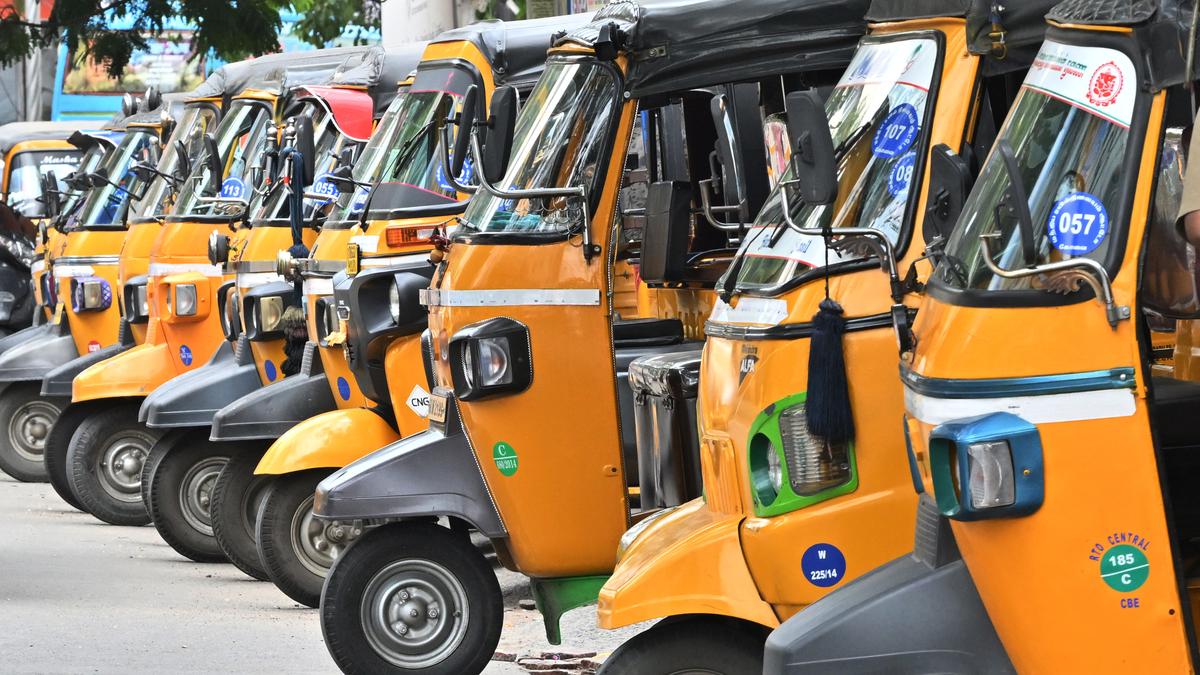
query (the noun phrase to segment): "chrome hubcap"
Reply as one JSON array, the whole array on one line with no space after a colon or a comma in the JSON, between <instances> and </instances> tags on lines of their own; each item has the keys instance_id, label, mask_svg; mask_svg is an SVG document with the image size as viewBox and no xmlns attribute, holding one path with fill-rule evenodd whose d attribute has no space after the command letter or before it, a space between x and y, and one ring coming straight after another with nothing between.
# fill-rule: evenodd
<instances>
[{"instance_id":1,"label":"chrome hubcap","mask_svg":"<svg viewBox=\"0 0 1200 675\"><path fill-rule=\"evenodd\" d=\"M342 554L348 545L362 534L362 526L360 520L348 524L337 521L322 521L313 516L313 497L309 496L300 506L293 515L291 526L291 541L294 553L301 564L313 574L321 577L325 576L335 560Z\"/></svg>"},{"instance_id":2,"label":"chrome hubcap","mask_svg":"<svg viewBox=\"0 0 1200 675\"><path fill-rule=\"evenodd\" d=\"M141 472L153 440L148 434L135 430L123 430L116 433L105 442L101 453L98 474L101 485L107 494L118 501L133 503L141 501L140 486Z\"/></svg>"},{"instance_id":3,"label":"chrome hubcap","mask_svg":"<svg viewBox=\"0 0 1200 675\"><path fill-rule=\"evenodd\" d=\"M179 498L182 515L189 526L207 536L213 536L211 516L211 498L213 489L221 471L228 461L228 457L208 457L194 464L188 471L181 482Z\"/></svg>"},{"instance_id":4,"label":"chrome hubcap","mask_svg":"<svg viewBox=\"0 0 1200 675\"><path fill-rule=\"evenodd\" d=\"M44 400L32 400L17 409L10 420L8 433L11 446L19 456L28 461L40 462L44 453L45 443L50 430L60 413L60 408Z\"/></svg>"},{"instance_id":5,"label":"chrome hubcap","mask_svg":"<svg viewBox=\"0 0 1200 675\"><path fill-rule=\"evenodd\" d=\"M431 667L443 661L458 648L464 638L469 619L469 608L464 587L445 567L429 560L409 559L391 563L375 575L366 586L361 607L361 617L368 642L380 656L398 667L414 669Z\"/></svg>"}]
</instances>

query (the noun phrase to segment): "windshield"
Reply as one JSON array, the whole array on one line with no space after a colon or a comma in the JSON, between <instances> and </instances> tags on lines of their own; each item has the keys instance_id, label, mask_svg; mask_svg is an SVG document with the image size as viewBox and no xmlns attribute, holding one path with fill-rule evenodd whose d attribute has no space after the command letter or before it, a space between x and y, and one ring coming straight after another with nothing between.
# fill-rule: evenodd
<instances>
[{"instance_id":1,"label":"windshield","mask_svg":"<svg viewBox=\"0 0 1200 675\"><path fill-rule=\"evenodd\" d=\"M496 187L506 189L529 189L585 186L591 194L595 182L609 158L606 153L619 113L621 100L615 70L594 60L551 60L522 110L517 121L509 169ZM583 204L580 200L559 198L506 200L480 189L462 217L464 230L489 233L561 234L581 225Z\"/></svg>"},{"instance_id":2,"label":"windshield","mask_svg":"<svg viewBox=\"0 0 1200 675\"><path fill-rule=\"evenodd\" d=\"M1026 260L1016 209L1010 207L1010 177L996 151L990 155L966 204L935 274L935 280L953 288L979 290L1028 290L1046 282L1038 277L1003 279L994 275L984 263L980 235L997 234L990 244L995 263L1006 270L1082 256L1103 262L1114 241L1110 216L1122 201L1121 182L1128 153L1129 130L1136 97L1136 72L1128 56L1113 49L1073 46L1047 41L1030 69L996 143L1011 146L1016 159L1017 172L1027 194L1033 226L1033 260Z\"/></svg>"},{"instance_id":3,"label":"windshield","mask_svg":"<svg viewBox=\"0 0 1200 675\"><path fill-rule=\"evenodd\" d=\"M301 190L331 195L336 193L336 188L325 178L332 169L343 148L354 143L339 132L327 109L310 101L304 103L304 109L295 116L306 115L311 116L314 133L314 170L317 178L308 185L299 187ZM290 181L286 183L280 181L275 184L257 218L261 220L288 218L291 190L285 189L284 185L291 186ZM317 209L331 203L330 198L320 199L304 198L303 220L307 222L312 219ZM285 163L284 170L290 170Z\"/></svg>"},{"instance_id":4,"label":"windshield","mask_svg":"<svg viewBox=\"0 0 1200 675\"><path fill-rule=\"evenodd\" d=\"M107 177L108 182L89 191L77 218L73 216L68 221L68 227L77 226L111 225L122 223L132 195L139 194L147 185L130 170L136 163L144 162L154 165L158 159L158 139L154 132L143 129L130 129L116 149L108 155L103 165L95 174Z\"/></svg>"},{"instance_id":5,"label":"windshield","mask_svg":"<svg viewBox=\"0 0 1200 675\"><path fill-rule=\"evenodd\" d=\"M825 105L837 157L838 195L833 205L811 206L803 204L796 189L790 187L787 197L793 221L801 227L859 227L880 230L895 245L899 244L915 178L919 176L920 140L928 113L929 95L937 63L938 45L933 39L924 38L882 42L863 42ZM826 250L823 237L798 233L784 225L778 184L750 229L738 254L745 257L738 270L737 287L742 289L778 286L817 267L849 260L854 256ZM782 177L783 182L795 179L790 166Z\"/></svg>"},{"instance_id":6,"label":"windshield","mask_svg":"<svg viewBox=\"0 0 1200 675\"><path fill-rule=\"evenodd\" d=\"M438 114L449 99L453 105L452 112L457 112L465 91L474 81L469 73L453 67L436 67L420 70L411 86L402 90L389 107L354 166L353 179L361 184L354 191L340 194L331 220L349 220L358 217L368 202L369 186L379 182L369 206L373 214L377 212L383 217L393 209L447 204L458 200L460 196L442 174L442 146L436 125ZM459 177L460 181L471 180L471 167L468 161Z\"/></svg>"},{"instance_id":7,"label":"windshield","mask_svg":"<svg viewBox=\"0 0 1200 675\"><path fill-rule=\"evenodd\" d=\"M245 212L239 203L210 201L217 196L249 199L257 193L247 187L251 167L263 161L262 154L266 149L272 118L270 105L258 101L240 100L235 101L217 129L215 140L224 172L222 176L213 176L208 167L207 152L203 150L191 155L192 169L180 190L174 213L175 217L206 216L235 217Z\"/></svg>"},{"instance_id":8,"label":"windshield","mask_svg":"<svg viewBox=\"0 0 1200 675\"><path fill-rule=\"evenodd\" d=\"M41 180L43 175L50 174L56 178L60 191L65 189L63 178L77 169L82 155L79 150L66 149L60 150L18 152L11 161L10 168L8 202L14 209L27 217L45 216Z\"/></svg>"},{"instance_id":9,"label":"windshield","mask_svg":"<svg viewBox=\"0 0 1200 675\"><path fill-rule=\"evenodd\" d=\"M89 146L83 154L78 166L74 172L80 175L94 171L102 164L108 149L106 145L97 143ZM67 189L63 196L63 201L60 213L69 215L75 211L81 204L88 191L84 190ZM60 190L66 187L60 183Z\"/></svg>"},{"instance_id":10,"label":"windshield","mask_svg":"<svg viewBox=\"0 0 1200 675\"><path fill-rule=\"evenodd\" d=\"M200 156L203 133L215 131L217 113L216 109L208 104L187 106L169 142L162 150L162 157L157 167L157 171L174 177L178 164L178 157L174 145L175 140L183 140L190 158ZM144 197L133 205L133 214L141 216L157 216L170 212L176 192L172 188L171 182L164 178L158 176L151 184Z\"/></svg>"}]
</instances>

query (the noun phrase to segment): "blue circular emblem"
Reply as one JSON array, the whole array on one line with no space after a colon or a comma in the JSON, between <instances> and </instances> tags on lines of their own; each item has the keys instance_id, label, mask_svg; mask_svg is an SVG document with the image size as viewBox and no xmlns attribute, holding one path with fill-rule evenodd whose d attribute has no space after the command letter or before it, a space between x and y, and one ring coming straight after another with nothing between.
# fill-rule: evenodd
<instances>
[{"instance_id":1,"label":"blue circular emblem","mask_svg":"<svg viewBox=\"0 0 1200 675\"><path fill-rule=\"evenodd\" d=\"M910 186L915 168L916 158L916 152L909 152L895 162L889 175L888 184L889 193L893 196L900 196L906 194Z\"/></svg>"},{"instance_id":2,"label":"blue circular emblem","mask_svg":"<svg viewBox=\"0 0 1200 675\"><path fill-rule=\"evenodd\" d=\"M875 156L883 158L892 158L900 156L910 148L916 138L919 131L919 118L916 108L911 104L903 103L892 110L876 133L872 142L872 151Z\"/></svg>"},{"instance_id":3,"label":"blue circular emblem","mask_svg":"<svg viewBox=\"0 0 1200 675\"><path fill-rule=\"evenodd\" d=\"M349 401L351 393L350 386L347 380L343 377L338 377L336 383L338 392L343 401Z\"/></svg>"},{"instance_id":4,"label":"blue circular emblem","mask_svg":"<svg viewBox=\"0 0 1200 675\"><path fill-rule=\"evenodd\" d=\"M360 186L355 191L351 204L352 211L360 211L365 208L369 193L368 188Z\"/></svg>"},{"instance_id":5,"label":"blue circular emblem","mask_svg":"<svg viewBox=\"0 0 1200 675\"><path fill-rule=\"evenodd\" d=\"M1047 222L1047 229L1050 240L1054 247L1065 254L1076 256L1087 254L1098 248L1105 238L1109 228L1108 215L1102 202L1092 194L1084 192L1074 192L1060 199L1054 204Z\"/></svg>"},{"instance_id":6,"label":"blue circular emblem","mask_svg":"<svg viewBox=\"0 0 1200 675\"><path fill-rule=\"evenodd\" d=\"M845 577L846 563L845 557L839 549L832 545L823 543L811 545L804 553L801 560L802 570L806 579L815 586L822 587L830 587L839 583Z\"/></svg>"},{"instance_id":7,"label":"blue circular emblem","mask_svg":"<svg viewBox=\"0 0 1200 675\"><path fill-rule=\"evenodd\" d=\"M264 372L269 382L274 382L278 374L275 364L270 360L266 360L264 364Z\"/></svg>"},{"instance_id":8,"label":"blue circular emblem","mask_svg":"<svg viewBox=\"0 0 1200 675\"><path fill-rule=\"evenodd\" d=\"M311 193L320 194L326 198L322 200L313 200L322 205L328 204L336 200L339 195L339 191L329 179L330 174L326 173L317 177L309 191Z\"/></svg>"},{"instance_id":9,"label":"blue circular emblem","mask_svg":"<svg viewBox=\"0 0 1200 675\"><path fill-rule=\"evenodd\" d=\"M193 359L193 353L187 345L181 345L179 349L179 355L181 360L185 366L191 366Z\"/></svg>"},{"instance_id":10,"label":"blue circular emblem","mask_svg":"<svg viewBox=\"0 0 1200 675\"><path fill-rule=\"evenodd\" d=\"M235 177L229 177L222 183L219 197L228 198L240 199L245 197L246 191L245 183L239 178Z\"/></svg>"}]
</instances>

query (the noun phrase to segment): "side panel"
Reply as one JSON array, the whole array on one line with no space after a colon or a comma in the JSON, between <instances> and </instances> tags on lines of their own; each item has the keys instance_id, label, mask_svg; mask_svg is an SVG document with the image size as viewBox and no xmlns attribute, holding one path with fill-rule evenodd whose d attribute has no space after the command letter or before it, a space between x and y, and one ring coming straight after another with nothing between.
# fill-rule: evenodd
<instances>
[{"instance_id":1,"label":"side panel","mask_svg":"<svg viewBox=\"0 0 1200 675\"><path fill-rule=\"evenodd\" d=\"M331 411L311 418L291 428L272 444L256 468L255 474L282 474L316 468L340 468L400 439L399 435L378 414L365 409Z\"/></svg>"}]
</instances>

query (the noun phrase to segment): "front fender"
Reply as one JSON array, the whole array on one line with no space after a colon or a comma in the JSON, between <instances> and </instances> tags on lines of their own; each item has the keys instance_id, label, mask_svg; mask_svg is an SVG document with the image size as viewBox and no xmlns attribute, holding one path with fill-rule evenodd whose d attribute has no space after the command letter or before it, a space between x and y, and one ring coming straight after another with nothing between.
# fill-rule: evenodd
<instances>
[{"instance_id":1,"label":"front fender","mask_svg":"<svg viewBox=\"0 0 1200 675\"><path fill-rule=\"evenodd\" d=\"M0 382L14 382L40 380L51 370L77 358L79 354L74 339L68 330L61 330L55 325L47 325L48 329L36 339L19 343L0 353Z\"/></svg>"},{"instance_id":2,"label":"front fender","mask_svg":"<svg viewBox=\"0 0 1200 675\"><path fill-rule=\"evenodd\" d=\"M45 397L71 397L73 392L73 383L76 377L93 366L130 349L133 345L129 343L118 343L76 358L63 365L49 371L42 380L42 386L41 395Z\"/></svg>"},{"instance_id":3,"label":"front fender","mask_svg":"<svg viewBox=\"0 0 1200 675\"><path fill-rule=\"evenodd\" d=\"M257 369L248 349L241 343L236 350L228 341L223 341L208 363L192 371L176 376L153 391L144 401L139 412L139 420L152 428L209 427L216 413L230 403L260 388L262 384Z\"/></svg>"},{"instance_id":4,"label":"front fender","mask_svg":"<svg viewBox=\"0 0 1200 675\"><path fill-rule=\"evenodd\" d=\"M330 411L305 420L289 429L272 444L256 468L255 473L276 475L320 468L339 469L399 440L401 436L380 415L369 409L357 408Z\"/></svg>"},{"instance_id":5,"label":"front fender","mask_svg":"<svg viewBox=\"0 0 1200 675\"><path fill-rule=\"evenodd\" d=\"M335 410L336 406L313 343L307 342L300 372L270 384L240 398L219 410L213 418L210 440L221 441L276 439L300 422L327 411Z\"/></svg>"},{"instance_id":6,"label":"front fender","mask_svg":"<svg viewBox=\"0 0 1200 675\"><path fill-rule=\"evenodd\" d=\"M72 384L72 401L79 402L106 398L129 397L143 397L176 374L167 344L158 343L144 343L129 348L110 358L91 365L76 376Z\"/></svg>"},{"instance_id":7,"label":"front fender","mask_svg":"<svg viewBox=\"0 0 1200 675\"><path fill-rule=\"evenodd\" d=\"M46 322L21 329L15 332L0 338L0 354L15 346L35 340L45 339L52 336L56 333L57 325Z\"/></svg>"},{"instance_id":8,"label":"front fender","mask_svg":"<svg viewBox=\"0 0 1200 675\"><path fill-rule=\"evenodd\" d=\"M927 495L922 495L918 516L915 553L893 561L845 585L796 614L771 634L765 646L764 675L823 673L935 672L940 673L1015 673L961 557L954 548L951 530Z\"/></svg>"},{"instance_id":9,"label":"front fender","mask_svg":"<svg viewBox=\"0 0 1200 675\"><path fill-rule=\"evenodd\" d=\"M468 439L460 430L449 435L433 428L393 443L341 469L320 483L315 493L314 516L331 520L379 519L452 516L463 519L491 539L507 538L507 533L488 491Z\"/></svg>"},{"instance_id":10,"label":"front fender","mask_svg":"<svg viewBox=\"0 0 1200 675\"><path fill-rule=\"evenodd\" d=\"M599 593L598 620L602 628L613 629L652 619L687 614L714 614L738 618L772 628L780 624L771 606L762 600L745 560L740 539L741 514L718 513L708 508L702 499L696 499L659 518L634 540Z\"/></svg>"}]
</instances>

